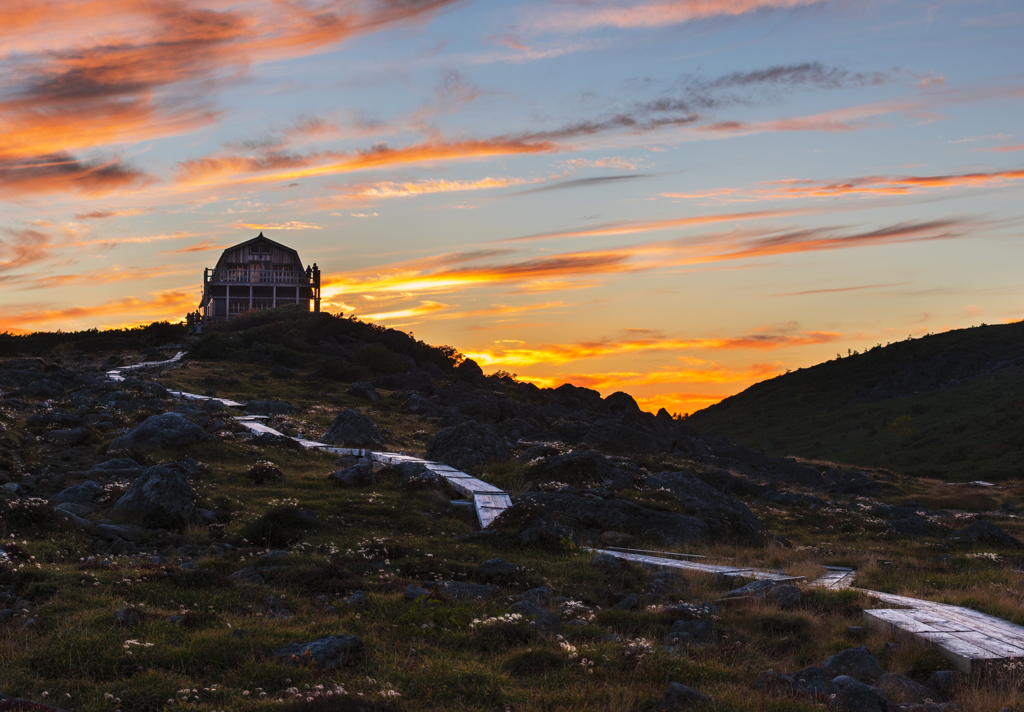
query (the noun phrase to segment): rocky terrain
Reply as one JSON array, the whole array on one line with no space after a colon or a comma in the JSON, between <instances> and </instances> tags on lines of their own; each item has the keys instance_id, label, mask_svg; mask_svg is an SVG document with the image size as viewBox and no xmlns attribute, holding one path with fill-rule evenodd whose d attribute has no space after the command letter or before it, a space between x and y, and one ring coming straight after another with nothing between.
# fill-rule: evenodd
<instances>
[{"instance_id":1,"label":"rocky terrain","mask_svg":"<svg viewBox=\"0 0 1024 712\"><path fill-rule=\"evenodd\" d=\"M645 413L627 393L608 395L569 385L544 390L506 376L485 376L477 364L399 333L322 314L305 320L263 314L241 319L187 346L189 357L179 365L109 381L104 373L118 364L171 357L175 348L92 353L67 344L47 354L0 361L0 687L0 709L367 709L743 709L774 709L915 710L998 709L1023 703L1019 671L992 676L953 674L936 652L857 627L867 600L859 593L759 582L744 586L670 568L648 569L588 549L599 547L685 552L745 566L780 568L810 581L832 564L856 567L858 586L957 602L1024 624L1019 482L990 487L935 484L881 470L767 455L662 413ZM288 438L252 435L233 418L242 411L261 415L279 432L348 447L410 452L472 473L510 492L514 504L484 531L472 511L432 473L414 465L381 468L304 449ZM176 389L244 401L244 409L173 398Z\"/></svg>"}]
</instances>

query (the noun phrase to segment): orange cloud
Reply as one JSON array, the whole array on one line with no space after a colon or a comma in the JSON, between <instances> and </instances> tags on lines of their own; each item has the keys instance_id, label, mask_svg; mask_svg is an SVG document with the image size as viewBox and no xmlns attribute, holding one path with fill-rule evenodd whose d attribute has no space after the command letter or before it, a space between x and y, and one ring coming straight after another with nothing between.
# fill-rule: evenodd
<instances>
[{"instance_id":1,"label":"orange cloud","mask_svg":"<svg viewBox=\"0 0 1024 712\"><path fill-rule=\"evenodd\" d=\"M96 210L84 213L79 213L75 214L75 218L79 220L97 220L117 217L138 215L152 212L153 208L135 208L133 209L106 209Z\"/></svg>"},{"instance_id":2,"label":"orange cloud","mask_svg":"<svg viewBox=\"0 0 1024 712\"><path fill-rule=\"evenodd\" d=\"M317 224L294 221L280 223L249 223L237 222L232 224L231 227L237 229L266 230L291 230L306 229L319 230L321 229Z\"/></svg>"},{"instance_id":3,"label":"orange cloud","mask_svg":"<svg viewBox=\"0 0 1024 712\"><path fill-rule=\"evenodd\" d=\"M194 294L180 291L170 291L159 293L150 299L141 299L134 297L126 297L109 300L100 305L71 307L56 309L27 309L20 311L7 310L0 318L0 331L20 332L38 330L45 327L50 328L55 324L66 327L73 325L80 320L92 320L97 318L117 315L130 317L132 323L139 323L162 319L180 319L186 312L196 308L197 300Z\"/></svg>"},{"instance_id":4,"label":"orange cloud","mask_svg":"<svg viewBox=\"0 0 1024 712\"><path fill-rule=\"evenodd\" d=\"M544 153L556 150L558 146L548 141L532 141L501 137L493 139L470 140L450 142L433 140L397 149L381 144L370 149L352 154L329 152L310 154L276 154L252 156L223 155L185 161L180 164L175 180L183 187L191 188L213 184L234 184L296 180L301 178L348 173L368 169L429 162L481 158L503 155Z\"/></svg>"},{"instance_id":5,"label":"orange cloud","mask_svg":"<svg viewBox=\"0 0 1024 712\"><path fill-rule=\"evenodd\" d=\"M1004 146L982 149L987 152L1011 152L1024 151L1024 144L1019 144L1017 145L1008 145Z\"/></svg>"},{"instance_id":6,"label":"orange cloud","mask_svg":"<svg viewBox=\"0 0 1024 712\"><path fill-rule=\"evenodd\" d=\"M520 367L543 363L561 364L586 359L634 353L648 353L672 351L703 350L763 350L828 343L844 337L842 333L817 331L795 331L787 329L730 338L697 338L693 339L651 338L639 338L619 340L604 340L571 344L546 344L535 346L507 346L502 342L492 349L482 349L465 352L466 356L474 359L483 367Z\"/></svg>"},{"instance_id":7,"label":"orange cloud","mask_svg":"<svg viewBox=\"0 0 1024 712\"><path fill-rule=\"evenodd\" d=\"M160 251L159 254L185 254L195 252L209 251L213 250L224 249L231 245L222 245L216 244L216 240L211 238L202 241L196 244L175 250Z\"/></svg>"},{"instance_id":8,"label":"orange cloud","mask_svg":"<svg viewBox=\"0 0 1024 712\"><path fill-rule=\"evenodd\" d=\"M479 180L466 181L434 179L412 182L383 181L372 183L345 186L343 190L346 196L371 199L413 196L426 194L483 190L528 184L546 182L546 178L531 179L507 178L493 178L487 177Z\"/></svg>"}]
</instances>

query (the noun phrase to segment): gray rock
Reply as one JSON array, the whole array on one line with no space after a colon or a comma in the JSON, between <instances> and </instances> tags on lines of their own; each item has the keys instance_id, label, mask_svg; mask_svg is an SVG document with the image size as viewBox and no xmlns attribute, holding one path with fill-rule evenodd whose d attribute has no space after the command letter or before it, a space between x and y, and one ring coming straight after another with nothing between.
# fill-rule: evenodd
<instances>
[{"instance_id":1,"label":"gray rock","mask_svg":"<svg viewBox=\"0 0 1024 712\"><path fill-rule=\"evenodd\" d=\"M376 483L376 478L370 466L366 465L356 465L351 467L336 471L327 477L334 484L343 487L363 487L372 485Z\"/></svg>"},{"instance_id":2,"label":"gray rock","mask_svg":"<svg viewBox=\"0 0 1024 712\"><path fill-rule=\"evenodd\" d=\"M61 430L52 430L43 435L43 439L49 443L65 447L74 447L86 441L89 436L89 430L83 427Z\"/></svg>"},{"instance_id":3,"label":"gray rock","mask_svg":"<svg viewBox=\"0 0 1024 712\"><path fill-rule=\"evenodd\" d=\"M345 409L339 413L320 440L325 443L351 448L370 449L381 449L385 447L385 440L373 422L367 417L351 409Z\"/></svg>"},{"instance_id":4,"label":"gray rock","mask_svg":"<svg viewBox=\"0 0 1024 712\"><path fill-rule=\"evenodd\" d=\"M440 430L426 445L426 455L428 459L438 461L461 470L477 467L484 467L494 462L504 462L509 459L510 453L500 432L492 426L471 420Z\"/></svg>"},{"instance_id":5,"label":"gray rock","mask_svg":"<svg viewBox=\"0 0 1024 712\"><path fill-rule=\"evenodd\" d=\"M926 687L935 690L940 693L948 694L957 682L961 675L958 671L945 670L947 671L934 671L925 683Z\"/></svg>"},{"instance_id":6,"label":"gray rock","mask_svg":"<svg viewBox=\"0 0 1024 712\"><path fill-rule=\"evenodd\" d=\"M771 589L765 596L766 600L774 603L784 610L793 608L799 605L802 600L802 593L799 587L792 585L780 585Z\"/></svg>"},{"instance_id":7,"label":"gray rock","mask_svg":"<svg viewBox=\"0 0 1024 712\"><path fill-rule=\"evenodd\" d=\"M430 593L428 590L414 584L409 584L404 591L404 598L408 601L414 601L424 596L429 597Z\"/></svg>"},{"instance_id":8,"label":"gray rock","mask_svg":"<svg viewBox=\"0 0 1024 712\"><path fill-rule=\"evenodd\" d=\"M475 567L473 571L474 577L487 583L505 585L519 580L525 573L524 567L500 558L493 558Z\"/></svg>"},{"instance_id":9,"label":"gray rock","mask_svg":"<svg viewBox=\"0 0 1024 712\"><path fill-rule=\"evenodd\" d=\"M231 573L228 578L239 583L243 583L255 585L263 585L265 581L263 576L257 571L255 567L247 567Z\"/></svg>"},{"instance_id":10,"label":"gray rock","mask_svg":"<svg viewBox=\"0 0 1024 712\"><path fill-rule=\"evenodd\" d=\"M508 610L513 613L517 613L531 621L538 631L545 633L557 632L561 624L557 616L551 612L527 600L523 600L515 603L510 606Z\"/></svg>"},{"instance_id":11,"label":"gray rock","mask_svg":"<svg viewBox=\"0 0 1024 712\"><path fill-rule=\"evenodd\" d=\"M141 476L132 483L126 493L121 497L110 511L109 516L116 521L152 528L177 528L196 521L198 517L193 501L193 492L183 473L177 469L163 465L147 468Z\"/></svg>"},{"instance_id":12,"label":"gray rock","mask_svg":"<svg viewBox=\"0 0 1024 712\"><path fill-rule=\"evenodd\" d=\"M864 646L847 649L837 653L825 660L821 667L824 673L833 677L844 675L864 683L872 683L885 673L869 650Z\"/></svg>"},{"instance_id":13,"label":"gray rock","mask_svg":"<svg viewBox=\"0 0 1024 712\"><path fill-rule=\"evenodd\" d=\"M103 524L99 524L92 527L91 533L95 536L99 536L111 540L121 539L136 544L141 544L144 537L145 531L142 527L128 524L119 525Z\"/></svg>"},{"instance_id":14,"label":"gray rock","mask_svg":"<svg viewBox=\"0 0 1024 712\"><path fill-rule=\"evenodd\" d=\"M776 581L769 579L754 580L737 589L730 591L723 595L723 598L751 597L764 598L770 592L778 586Z\"/></svg>"},{"instance_id":15,"label":"gray rock","mask_svg":"<svg viewBox=\"0 0 1024 712\"><path fill-rule=\"evenodd\" d=\"M940 703L944 701L939 693L904 676L890 673L884 673L876 680L876 686L884 692L888 698L898 703L914 703L921 704L931 702Z\"/></svg>"},{"instance_id":16,"label":"gray rock","mask_svg":"<svg viewBox=\"0 0 1024 712\"><path fill-rule=\"evenodd\" d=\"M278 415L291 414L296 412L296 408L289 402L280 400L274 400L258 400L248 401L245 406L245 410L250 413L262 415Z\"/></svg>"},{"instance_id":17,"label":"gray rock","mask_svg":"<svg viewBox=\"0 0 1024 712\"><path fill-rule=\"evenodd\" d=\"M827 702L830 697L838 693L839 688L832 680L830 675L818 667L810 667L791 673L792 685L791 689L793 694L815 701Z\"/></svg>"},{"instance_id":18,"label":"gray rock","mask_svg":"<svg viewBox=\"0 0 1024 712\"><path fill-rule=\"evenodd\" d=\"M258 557L261 562L268 563L277 563L284 559L288 558L292 555L290 551L282 549L273 549L263 554Z\"/></svg>"},{"instance_id":19,"label":"gray rock","mask_svg":"<svg viewBox=\"0 0 1024 712\"><path fill-rule=\"evenodd\" d=\"M203 524L210 525L218 524L219 520L215 512L208 509L197 508L196 513Z\"/></svg>"},{"instance_id":20,"label":"gray rock","mask_svg":"<svg viewBox=\"0 0 1024 712\"><path fill-rule=\"evenodd\" d=\"M499 590L496 586L489 584L478 584L466 582L459 582L449 581L439 583L438 588L445 595L455 600L483 600L493 598L496 596Z\"/></svg>"},{"instance_id":21,"label":"gray rock","mask_svg":"<svg viewBox=\"0 0 1024 712\"><path fill-rule=\"evenodd\" d=\"M511 517L520 509L557 518L575 530L617 531L654 538L666 544L686 543L702 539L714 533L705 523L695 517L650 509L630 501L619 499L606 500L590 496L583 492L564 492L558 493L528 492L508 511Z\"/></svg>"},{"instance_id":22,"label":"gray rock","mask_svg":"<svg viewBox=\"0 0 1024 712\"><path fill-rule=\"evenodd\" d=\"M657 712L674 712L712 706L716 704L714 699L690 687L677 683L670 683L657 707Z\"/></svg>"},{"instance_id":23,"label":"gray rock","mask_svg":"<svg viewBox=\"0 0 1024 712\"><path fill-rule=\"evenodd\" d=\"M67 503L82 504L87 504L92 502L103 490L102 486L92 481L88 481L83 483L69 487L55 495L49 499L50 504L54 505Z\"/></svg>"},{"instance_id":24,"label":"gray rock","mask_svg":"<svg viewBox=\"0 0 1024 712\"><path fill-rule=\"evenodd\" d=\"M986 544L998 547L1013 548L1021 548L1021 543L992 522L979 519L963 529L955 532L946 539L952 543L965 544Z\"/></svg>"},{"instance_id":25,"label":"gray rock","mask_svg":"<svg viewBox=\"0 0 1024 712\"><path fill-rule=\"evenodd\" d=\"M353 606L359 607L367 605L369 603L369 599L366 593L362 591L356 591L346 598L346 603Z\"/></svg>"},{"instance_id":26,"label":"gray rock","mask_svg":"<svg viewBox=\"0 0 1024 712\"><path fill-rule=\"evenodd\" d=\"M131 458L115 458L102 463L97 464L89 470L89 474L102 477L127 479L139 476L146 469Z\"/></svg>"},{"instance_id":27,"label":"gray rock","mask_svg":"<svg viewBox=\"0 0 1024 712\"><path fill-rule=\"evenodd\" d=\"M830 708L844 712L890 712L891 703L880 689L863 683L848 675L840 675L833 679L833 683L839 688L839 692L830 704Z\"/></svg>"},{"instance_id":28,"label":"gray rock","mask_svg":"<svg viewBox=\"0 0 1024 712\"><path fill-rule=\"evenodd\" d=\"M607 553L599 553L590 559L590 566L608 573L620 571L624 565L624 559Z\"/></svg>"},{"instance_id":29,"label":"gray rock","mask_svg":"<svg viewBox=\"0 0 1024 712\"><path fill-rule=\"evenodd\" d=\"M280 364L273 364L269 370L269 375L274 378L285 379L290 378L293 374L292 370Z\"/></svg>"},{"instance_id":30,"label":"gray rock","mask_svg":"<svg viewBox=\"0 0 1024 712\"><path fill-rule=\"evenodd\" d=\"M111 443L108 451L115 452L121 450L140 450L162 448L185 448L196 444L215 440L215 438L200 427L179 413L169 412L158 415L150 416L140 424Z\"/></svg>"},{"instance_id":31,"label":"gray rock","mask_svg":"<svg viewBox=\"0 0 1024 712\"><path fill-rule=\"evenodd\" d=\"M249 633L248 630L242 629L236 629L231 633L231 637L237 639L242 640L248 637Z\"/></svg>"},{"instance_id":32,"label":"gray rock","mask_svg":"<svg viewBox=\"0 0 1024 712\"><path fill-rule=\"evenodd\" d=\"M353 382L349 388L348 393L356 397L365 399L371 402L376 402L382 399L370 382Z\"/></svg>"},{"instance_id":33,"label":"gray rock","mask_svg":"<svg viewBox=\"0 0 1024 712\"><path fill-rule=\"evenodd\" d=\"M639 601L636 595L632 594L627 594L613 606L614 609L619 610L631 610L638 607Z\"/></svg>"},{"instance_id":34,"label":"gray rock","mask_svg":"<svg viewBox=\"0 0 1024 712\"><path fill-rule=\"evenodd\" d=\"M676 620L664 641L668 645L710 645L718 642L718 634L710 620Z\"/></svg>"},{"instance_id":35,"label":"gray rock","mask_svg":"<svg viewBox=\"0 0 1024 712\"><path fill-rule=\"evenodd\" d=\"M519 535L519 543L523 546L532 546L537 545L549 548L556 548L560 549L566 546L580 547L582 543L572 529L555 521L547 515L535 518Z\"/></svg>"},{"instance_id":36,"label":"gray rock","mask_svg":"<svg viewBox=\"0 0 1024 712\"><path fill-rule=\"evenodd\" d=\"M545 587L537 587L526 591L513 597L513 601L528 601L540 607L545 607L549 605L551 601L551 594L549 589Z\"/></svg>"},{"instance_id":37,"label":"gray rock","mask_svg":"<svg viewBox=\"0 0 1024 712\"><path fill-rule=\"evenodd\" d=\"M315 661L316 666L321 668L336 669L348 666L354 666L365 657L365 648L358 637L346 635L332 635L306 643L296 643L274 651L273 656L287 658L299 664L305 664L307 660Z\"/></svg>"},{"instance_id":38,"label":"gray rock","mask_svg":"<svg viewBox=\"0 0 1024 712\"><path fill-rule=\"evenodd\" d=\"M143 613L137 609L132 607L127 607L117 610L114 617L115 625L131 628L135 626L143 620Z\"/></svg>"},{"instance_id":39,"label":"gray rock","mask_svg":"<svg viewBox=\"0 0 1024 712\"><path fill-rule=\"evenodd\" d=\"M766 526L749 509L744 503L717 490L699 479L687 476L685 472L662 472L645 478L644 489L659 489L669 491L684 503L688 512L704 521L712 531L721 532L728 531L743 540L755 543L763 542L767 533Z\"/></svg>"},{"instance_id":40,"label":"gray rock","mask_svg":"<svg viewBox=\"0 0 1024 712\"><path fill-rule=\"evenodd\" d=\"M87 530L91 529L93 525L90 521L75 513L67 509L62 509L65 507L77 506L79 505L64 504L54 508L54 515L61 521L77 529L83 530Z\"/></svg>"},{"instance_id":41,"label":"gray rock","mask_svg":"<svg viewBox=\"0 0 1024 712\"><path fill-rule=\"evenodd\" d=\"M633 475L616 467L614 462L598 452L587 450L579 450L562 455L548 457L533 463L527 469L523 477L533 482L542 483L554 481L579 486L586 484L601 484L609 480L613 489L633 488Z\"/></svg>"},{"instance_id":42,"label":"gray rock","mask_svg":"<svg viewBox=\"0 0 1024 712\"><path fill-rule=\"evenodd\" d=\"M267 609L266 618L270 620L287 620L293 617L293 613L287 609L283 601L273 596L267 596L264 602Z\"/></svg>"}]
</instances>

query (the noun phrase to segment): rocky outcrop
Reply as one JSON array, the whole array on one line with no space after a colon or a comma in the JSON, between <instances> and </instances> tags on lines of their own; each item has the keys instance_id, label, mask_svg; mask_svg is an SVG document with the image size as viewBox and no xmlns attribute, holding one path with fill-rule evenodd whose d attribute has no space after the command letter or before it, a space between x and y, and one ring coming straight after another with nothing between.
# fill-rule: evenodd
<instances>
[{"instance_id":1,"label":"rocky outcrop","mask_svg":"<svg viewBox=\"0 0 1024 712\"><path fill-rule=\"evenodd\" d=\"M342 447L362 449L385 449L385 440L373 422L368 417L350 409L342 410L331 424L325 434L320 438L322 442Z\"/></svg>"},{"instance_id":2,"label":"rocky outcrop","mask_svg":"<svg viewBox=\"0 0 1024 712\"><path fill-rule=\"evenodd\" d=\"M150 416L140 424L111 443L109 451L160 449L186 448L196 444L216 440L213 436L181 414L172 412Z\"/></svg>"},{"instance_id":3,"label":"rocky outcrop","mask_svg":"<svg viewBox=\"0 0 1024 712\"><path fill-rule=\"evenodd\" d=\"M544 458L531 463L525 473L526 479L537 483L558 482L569 484L577 487L587 485L608 486L616 489L631 488L633 484L633 476L619 469L614 462L598 452L586 450L580 450L561 455L556 455Z\"/></svg>"},{"instance_id":4,"label":"rocky outcrop","mask_svg":"<svg viewBox=\"0 0 1024 712\"><path fill-rule=\"evenodd\" d=\"M767 533L765 525L740 501L722 493L698 479L689 476L684 472L662 472L645 478L644 489L662 490L670 492L686 506L688 512L704 521L712 531L727 530L739 538L754 543L762 542Z\"/></svg>"},{"instance_id":5,"label":"rocky outcrop","mask_svg":"<svg viewBox=\"0 0 1024 712\"><path fill-rule=\"evenodd\" d=\"M492 426L471 420L441 430L426 444L426 459L438 461L461 470L483 467L493 462L505 462L511 457L509 449L500 433Z\"/></svg>"},{"instance_id":6,"label":"rocky outcrop","mask_svg":"<svg viewBox=\"0 0 1024 712\"><path fill-rule=\"evenodd\" d=\"M147 469L139 478L135 480L124 495L116 502L109 515L113 520L150 528L177 528L198 521L199 517L193 502L193 491L181 470L170 466L158 465Z\"/></svg>"}]
</instances>

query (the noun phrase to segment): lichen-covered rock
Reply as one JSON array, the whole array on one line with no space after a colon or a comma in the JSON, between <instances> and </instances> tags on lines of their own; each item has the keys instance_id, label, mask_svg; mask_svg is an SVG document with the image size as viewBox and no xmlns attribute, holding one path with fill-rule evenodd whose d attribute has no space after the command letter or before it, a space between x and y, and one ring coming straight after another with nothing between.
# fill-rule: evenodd
<instances>
[{"instance_id":1,"label":"lichen-covered rock","mask_svg":"<svg viewBox=\"0 0 1024 712\"><path fill-rule=\"evenodd\" d=\"M354 466L337 471L328 476L329 480L336 485L344 487L358 487L369 486L375 484L376 480L371 466L359 464Z\"/></svg>"},{"instance_id":2,"label":"lichen-covered rock","mask_svg":"<svg viewBox=\"0 0 1024 712\"><path fill-rule=\"evenodd\" d=\"M440 430L426 445L426 455L428 459L438 461L461 470L477 467L483 467L493 462L506 462L510 456L509 449L499 431L490 425L471 420Z\"/></svg>"},{"instance_id":3,"label":"lichen-covered rock","mask_svg":"<svg viewBox=\"0 0 1024 712\"><path fill-rule=\"evenodd\" d=\"M313 663L316 667L332 669L356 665L365 655L365 648L358 637L341 634L323 637L307 643L296 643L274 651L273 656L285 658L302 665Z\"/></svg>"},{"instance_id":4,"label":"lichen-covered rock","mask_svg":"<svg viewBox=\"0 0 1024 712\"><path fill-rule=\"evenodd\" d=\"M179 469L163 465L147 468L110 510L109 517L116 521L151 528L177 528L197 521L198 517L193 501L193 489Z\"/></svg>"},{"instance_id":5,"label":"lichen-covered rock","mask_svg":"<svg viewBox=\"0 0 1024 712\"><path fill-rule=\"evenodd\" d=\"M343 447L363 449L381 449L385 447L385 440L371 419L349 408L341 411L331 424L321 440L322 442Z\"/></svg>"},{"instance_id":6,"label":"lichen-covered rock","mask_svg":"<svg viewBox=\"0 0 1024 712\"><path fill-rule=\"evenodd\" d=\"M686 505L687 511L704 521L711 530L718 532L725 530L733 533L738 538L755 543L763 541L767 532L765 525L755 516L743 502L722 493L699 479L694 478L683 472L662 472L645 478L644 485L646 489L665 490L670 492Z\"/></svg>"},{"instance_id":7,"label":"lichen-covered rock","mask_svg":"<svg viewBox=\"0 0 1024 712\"><path fill-rule=\"evenodd\" d=\"M633 476L617 467L614 462L598 452L587 450L579 450L561 455L546 457L533 463L526 469L525 478L530 481L541 483L554 481L579 486L587 484L603 485L616 489L631 488L633 484Z\"/></svg>"},{"instance_id":8,"label":"lichen-covered rock","mask_svg":"<svg viewBox=\"0 0 1024 712\"><path fill-rule=\"evenodd\" d=\"M833 677L845 675L863 683L872 683L885 673L874 657L866 647L860 647L850 648L835 654L825 660L821 667L824 673Z\"/></svg>"},{"instance_id":9,"label":"lichen-covered rock","mask_svg":"<svg viewBox=\"0 0 1024 712\"><path fill-rule=\"evenodd\" d=\"M173 412L169 412L149 417L140 424L111 443L109 451L114 452L122 450L139 450L163 448L182 448L214 440L215 438L183 415Z\"/></svg>"},{"instance_id":10,"label":"lichen-covered rock","mask_svg":"<svg viewBox=\"0 0 1024 712\"><path fill-rule=\"evenodd\" d=\"M555 614L543 608L528 600L522 600L511 605L508 610L513 613L517 613L528 619L537 630L543 633L557 632L560 628L561 622Z\"/></svg>"}]
</instances>

